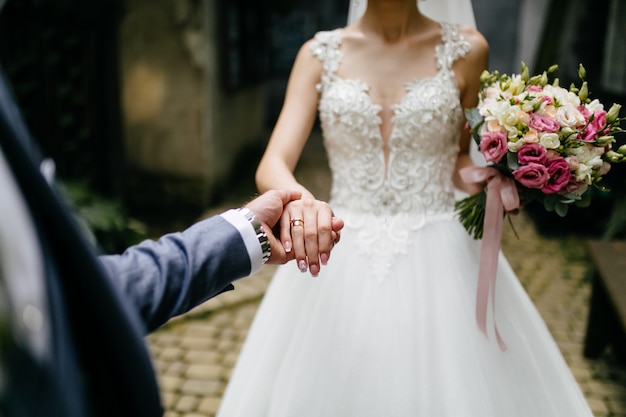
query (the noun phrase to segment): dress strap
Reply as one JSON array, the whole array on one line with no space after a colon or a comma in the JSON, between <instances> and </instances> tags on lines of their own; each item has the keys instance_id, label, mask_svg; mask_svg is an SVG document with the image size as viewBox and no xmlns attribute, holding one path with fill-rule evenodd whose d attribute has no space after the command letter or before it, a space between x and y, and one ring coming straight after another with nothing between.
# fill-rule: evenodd
<instances>
[{"instance_id":1,"label":"dress strap","mask_svg":"<svg viewBox=\"0 0 626 417\"><path fill-rule=\"evenodd\" d=\"M341 62L342 56L341 52L339 48L341 43L341 29L336 29L332 31L321 31L316 33L313 41L310 47L312 54L322 62L323 66L323 70L321 78L322 82L318 87L318 91L335 76Z\"/></svg>"},{"instance_id":2,"label":"dress strap","mask_svg":"<svg viewBox=\"0 0 626 417\"><path fill-rule=\"evenodd\" d=\"M436 56L438 68L442 70L450 70L454 62L459 58L465 56L470 49L470 44L459 34L457 25L441 22L443 44L436 46Z\"/></svg>"}]
</instances>

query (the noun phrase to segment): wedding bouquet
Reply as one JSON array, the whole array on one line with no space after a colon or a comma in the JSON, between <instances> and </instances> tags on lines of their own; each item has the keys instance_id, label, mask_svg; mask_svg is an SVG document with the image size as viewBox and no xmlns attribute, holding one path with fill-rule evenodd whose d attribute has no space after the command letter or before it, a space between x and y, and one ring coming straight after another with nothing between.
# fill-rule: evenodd
<instances>
[{"instance_id":1,"label":"wedding bouquet","mask_svg":"<svg viewBox=\"0 0 626 417\"><path fill-rule=\"evenodd\" d=\"M621 131L619 114L621 106L614 103L607 112L602 103L590 98L584 66L580 65L578 74L582 82L579 88L573 84L568 88L561 87L557 77L550 84L548 76L558 68L554 65L541 74L530 77L528 68L522 63L522 72L513 76L485 71L481 76L481 87L478 106L465 112L471 134L488 163L488 168L510 184L524 205L536 200L542 203L546 210L565 217L571 204L584 207L590 204L589 187L602 188L602 178L610 169L612 163L621 162L626 159L626 144L615 151L611 148L615 141L614 134ZM457 202L456 209L461 223L474 238L479 239L483 236L483 228L487 198L487 192L481 192Z\"/></svg>"}]
</instances>

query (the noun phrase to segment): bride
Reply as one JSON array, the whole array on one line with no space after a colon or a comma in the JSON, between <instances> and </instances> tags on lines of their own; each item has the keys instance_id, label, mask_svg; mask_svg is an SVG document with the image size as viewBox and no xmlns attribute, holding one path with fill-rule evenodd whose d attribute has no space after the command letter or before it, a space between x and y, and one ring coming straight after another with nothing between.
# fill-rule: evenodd
<instances>
[{"instance_id":1,"label":"bride","mask_svg":"<svg viewBox=\"0 0 626 417\"><path fill-rule=\"evenodd\" d=\"M492 333L486 338L475 323L479 244L470 237L454 216L455 188L471 194L480 190L479 184L464 184L458 174L459 169L473 163L468 153L470 139L462 109L476 106L480 72L487 67L488 47L482 35L470 26L452 24L461 16L472 22L470 0L428 0L416 6L415 0L357 0L351 6L353 21L344 28L316 33L298 52L288 86L284 105L256 174L259 191L280 188L301 189L304 199L287 205L283 242L294 251L301 272L309 270L320 278L306 281L292 265L279 268L257 313L222 401L218 417L389 417L505 417L592 416L585 400L544 323L505 259L500 257L494 313L489 328L497 326L509 349L501 349ZM345 222L341 243L333 251L333 260L315 251L315 243L306 238L323 211L311 193L295 181L293 172L318 111L333 177L330 206ZM328 264L320 273L319 264Z\"/></svg>"}]
</instances>

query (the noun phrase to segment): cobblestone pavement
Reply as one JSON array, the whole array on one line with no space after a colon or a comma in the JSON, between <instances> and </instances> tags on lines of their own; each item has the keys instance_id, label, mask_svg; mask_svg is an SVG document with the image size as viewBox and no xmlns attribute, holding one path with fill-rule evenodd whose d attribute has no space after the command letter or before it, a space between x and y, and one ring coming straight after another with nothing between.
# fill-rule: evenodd
<instances>
[{"instance_id":1,"label":"cobblestone pavement","mask_svg":"<svg viewBox=\"0 0 626 417\"><path fill-rule=\"evenodd\" d=\"M590 295L590 265L584 248L577 238L546 238L537 233L533 224L522 214L512 219L519 238L515 237L510 227L506 224L503 239L503 251L544 318L585 395L596 417L626 417L626 369L618 367L609 351L600 359L590 360L583 357L582 349ZM211 417L215 414L233 366L264 291L274 272L275 267L265 266L257 275L237 282L235 290L208 301L182 317L173 320L147 338L158 373L167 417ZM299 168L312 190L327 181L327 172L309 171L305 161ZM312 167L318 159L313 158Z\"/></svg>"}]
</instances>

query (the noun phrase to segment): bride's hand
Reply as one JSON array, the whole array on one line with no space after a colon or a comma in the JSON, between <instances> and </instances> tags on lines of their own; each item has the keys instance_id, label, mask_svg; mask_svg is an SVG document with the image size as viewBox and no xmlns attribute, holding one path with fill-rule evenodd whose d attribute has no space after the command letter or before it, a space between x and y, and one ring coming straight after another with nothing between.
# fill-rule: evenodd
<instances>
[{"instance_id":1,"label":"bride's hand","mask_svg":"<svg viewBox=\"0 0 626 417\"><path fill-rule=\"evenodd\" d=\"M321 265L325 265L328 261L331 249L340 240L340 231L343 227L343 221L335 216L328 203L310 198L292 201L287 204L280 222L280 237L286 252L292 251L300 271L305 272L309 270L312 276L318 276Z\"/></svg>"}]
</instances>

